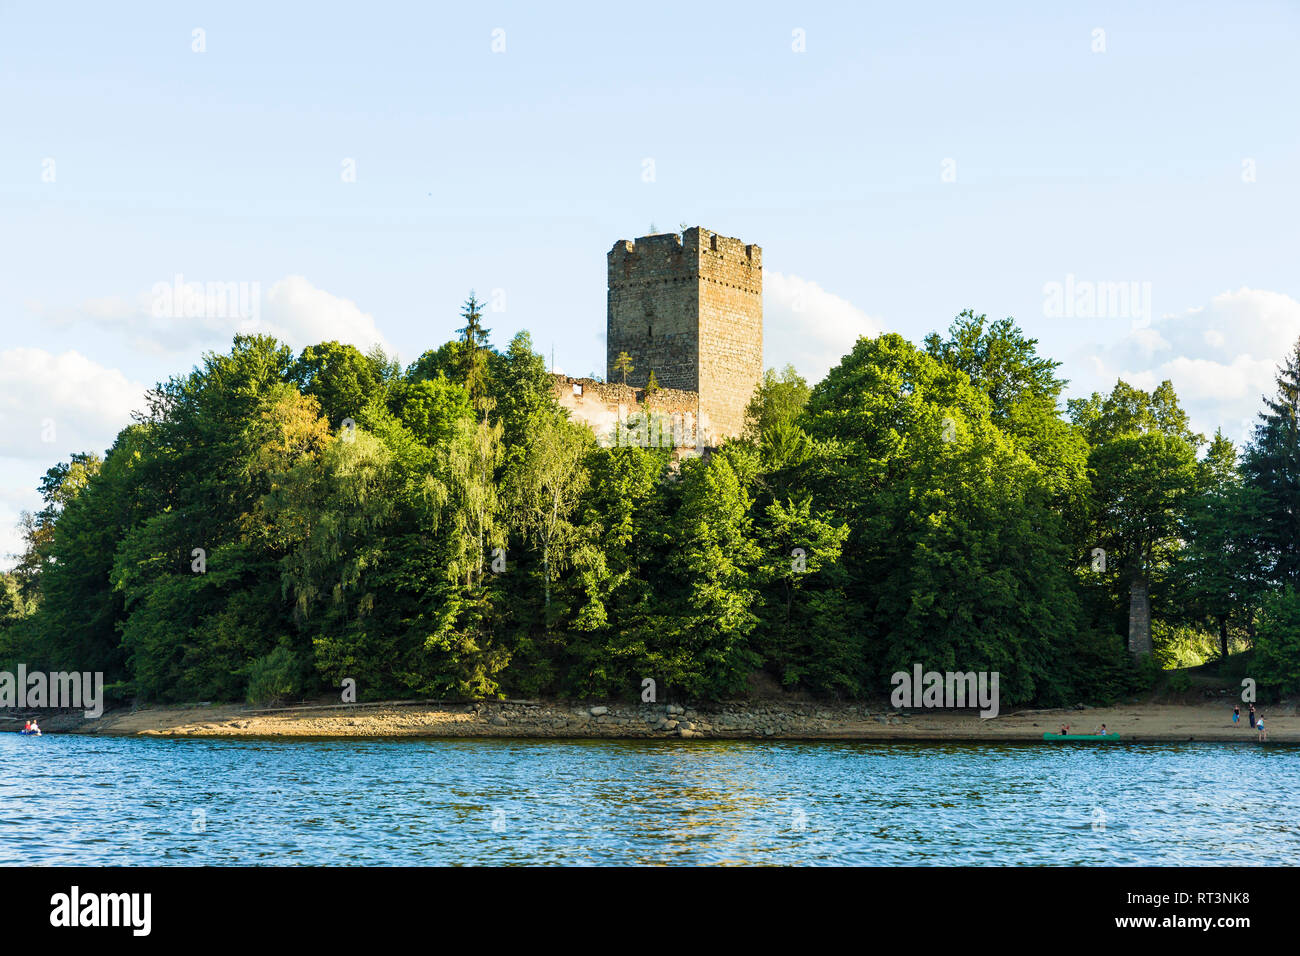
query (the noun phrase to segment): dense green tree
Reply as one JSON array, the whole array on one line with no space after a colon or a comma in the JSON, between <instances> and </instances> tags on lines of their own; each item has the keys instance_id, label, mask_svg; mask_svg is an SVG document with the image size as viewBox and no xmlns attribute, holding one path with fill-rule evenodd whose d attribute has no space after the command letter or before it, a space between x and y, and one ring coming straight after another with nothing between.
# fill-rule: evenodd
<instances>
[{"instance_id":1,"label":"dense green tree","mask_svg":"<svg viewBox=\"0 0 1300 956\"><path fill-rule=\"evenodd\" d=\"M1092 445L1089 462L1094 547L1104 550L1107 580L1115 596L1113 623L1120 623L1126 610L1121 595L1127 595L1131 650L1139 657L1151 655L1152 590L1166 584L1167 572L1182 546L1186 517L1199 483L1195 449L1204 439L1188 430L1188 418L1178 403L1171 384L1166 381L1150 394L1119 380L1109 396L1094 393L1089 399L1069 402L1071 414Z\"/></svg>"},{"instance_id":2,"label":"dense green tree","mask_svg":"<svg viewBox=\"0 0 1300 956\"><path fill-rule=\"evenodd\" d=\"M558 408L552 390L551 379L542 356L534 352L531 336L524 330L514 336L505 352L492 357L490 393L493 407L503 429L502 436L508 455L511 450L527 445L532 439L528 432L533 423L544 420L540 413L545 410L554 411Z\"/></svg>"},{"instance_id":3,"label":"dense green tree","mask_svg":"<svg viewBox=\"0 0 1300 956\"><path fill-rule=\"evenodd\" d=\"M577 511L583 538L574 550L574 574L561 586L573 591L566 601L573 609L569 624L569 639L560 643L556 655L561 689L572 694L629 696L644 677L666 681L657 642L656 620L665 596L653 574L661 565L669 543L666 512L672 488L664 479L669 467L669 453L662 449L622 446L591 451L585 465L590 477Z\"/></svg>"},{"instance_id":4,"label":"dense green tree","mask_svg":"<svg viewBox=\"0 0 1300 956\"><path fill-rule=\"evenodd\" d=\"M1188 503L1184 536L1186 545L1176 556L1178 564L1171 575L1176 583L1177 603L1192 625L1209 621L1218 635L1220 657L1229 655L1229 634L1231 626L1249 627L1263 587L1263 566L1251 531L1259 523L1255 492L1241 483L1234 445L1219 431L1215 435L1198 467L1197 490Z\"/></svg>"},{"instance_id":5,"label":"dense green tree","mask_svg":"<svg viewBox=\"0 0 1300 956\"><path fill-rule=\"evenodd\" d=\"M442 446L450 441L455 431L456 423L466 418L472 409L469 393L461 386L450 381L440 373L433 378L414 381L400 381L393 384L389 392L389 405L396 418L415 438L431 448Z\"/></svg>"},{"instance_id":6,"label":"dense green tree","mask_svg":"<svg viewBox=\"0 0 1300 956\"><path fill-rule=\"evenodd\" d=\"M1300 593L1289 587L1271 594L1264 600L1256 646L1256 667L1260 684L1272 689L1280 695L1289 695L1300 692Z\"/></svg>"},{"instance_id":7,"label":"dense green tree","mask_svg":"<svg viewBox=\"0 0 1300 956\"><path fill-rule=\"evenodd\" d=\"M7 572L0 572L0 629L6 628L28 616L29 607L22 594L20 583L14 574Z\"/></svg>"},{"instance_id":8,"label":"dense green tree","mask_svg":"<svg viewBox=\"0 0 1300 956\"><path fill-rule=\"evenodd\" d=\"M94 453L80 453L72 455L70 460L50 468L40 480L39 490L45 506L35 514L25 512L19 517L25 547L13 571L25 602L35 601L38 597L40 574L50 560L56 522L66 505L80 494L100 471L103 463L102 458Z\"/></svg>"},{"instance_id":9,"label":"dense green tree","mask_svg":"<svg viewBox=\"0 0 1300 956\"><path fill-rule=\"evenodd\" d=\"M43 479L44 510L27 518L27 546L15 574L0 576L0 656L39 667L105 670L118 697L288 701L354 680L361 697L636 696L648 677L669 697L726 698L765 673L790 690L824 696L883 697L896 669L997 670L1004 704L1114 699L1139 687L1144 675L1123 653L1127 607L1138 590L1153 596L1163 635L1211 625L1223 635L1259 627L1261 680L1280 690L1295 686L1294 591L1274 590L1290 577L1295 374L1287 370L1237 474L1232 445L1218 435L1204 457L1168 382L1149 394L1126 384L1059 409L1062 379L1013 324L966 313L920 350L894 334L863 340L812 390L793 369L767 373L749 408L747 433L697 457L657 447L605 447L557 407L551 378L526 332L494 352L472 294L460 338L422 356L402 375L394 358L328 341L297 355L269 337L237 336L231 349L158 386L104 457L76 455ZM1106 572L1089 570L1091 548L1107 549Z\"/></svg>"},{"instance_id":10,"label":"dense green tree","mask_svg":"<svg viewBox=\"0 0 1300 956\"><path fill-rule=\"evenodd\" d=\"M1010 318L989 323L986 315L976 315L973 310L965 310L951 324L946 341L934 332L925 338L925 352L944 363L966 373L973 384L985 391L990 400L989 413L994 423L1005 428L1015 423L1017 408L1028 403L1046 405L1052 410L1067 382L1056 377L1055 373L1062 363L1037 355L1037 340L1026 338Z\"/></svg>"},{"instance_id":11,"label":"dense green tree","mask_svg":"<svg viewBox=\"0 0 1300 956\"><path fill-rule=\"evenodd\" d=\"M364 355L353 346L332 341L304 348L289 373L292 381L306 394L317 398L325 418L336 427L346 418L355 419L370 401L384 399L385 374L382 353L372 358Z\"/></svg>"},{"instance_id":12,"label":"dense green tree","mask_svg":"<svg viewBox=\"0 0 1300 956\"><path fill-rule=\"evenodd\" d=\"M927 353L968 375L973 385L988 395L990 421L1015 440L1020 449L1034 461L1044 476L1053 495L1054 507L1065 520L1072 547L1081 548L1085 540L1089 489L1087 466L1089 443L1082 430L1063 418L1057 405L1067 381L1056 376L1060 362L1038 355L1037 340L1026 338L1010 317L990 324L986 316L966 310L953 321L946 340L933 333L924 340Z\"/></svg>"},{"instance_id":13,"label":"dense green tree","mask_svg":"<svg viewBox=\"0 0 1300 956\"><path fill-rule=\"evenodd\" d=\"M488 393L489 359L489 330L482 326L482 306L472 291L463 307L461 317L466 324L456 332L460 335L459 364L459 379L469 392L476 405L481 406Z\"/></svg>"},{"instance_id":14,"label":"dense green tree","mask_svg":"<svg viewBox=\"0 0 1300 956\"><path fill-rule=\"evenodd\" d=\"M691 459L682 464L680 503L671 521L671 544L666 561L668 576L680 583L668 591L673 597L658 617L659 626L652 642L666 685L692 696L718 696L736 692L761 661L750 645L749 636L758 622L756 611L759 599L755 573L761 554L753 535L747 479L753 471L752 453L734 446L706 459Z\"/></svg>"},{"instance_id":15,"label":"dense green tree","mask_svg":"<svg viewBox=\"0 0 1300 956\"><path fill-rule=\"evenodd\" d=\"M572 520L588 480L584 464L594 440L591 431L583 426L571 423L553 411L538 409L531 417L520 458L512 464L506 478L508 504L511 518L525 540L541 554L545 606L549 612L554 574L565 567L580 539L580 531Z\"/></svg>"},{"instance_id":16,"label":"dense green tree","mask_svg":"<svg viewBox=\"0 0 1300 956\"><path fill-rule=\"evenodd\" d=\"M1275 395L1267 398L1242 465L1246 485L1256 492L1259 515L1256 530L1256 545L1266 563L1265 574L1274 584L1300 589L1300 340L1285 358L1277 375Z\"/></svg>"},{"instance_id":17,"label":"dense green tree","mask_svg":"<svg viewBox=\"0 0 1300 956\"><path fill-rule=\"evenodd\" d=\"M67 500L59 513L49 547L49 559L40 574L39 610L23 629L30 636L24 650L29 667L101 671L112 688L129 676L118 633L123 615L121 596L113 592L110 576L116 549L129 530L146 514L150 503L160 497L158 489L148 486L143 459L150 446L148 426L136 424L121 431L99 470L76 496Z\"/></svg>"},{"instance_id":18,"label":"dense green tree","mask_svg":"<svg viewBox=\"0 0 1300 956\"><path fill-rule=\"evenodd\" d=\"M445 343L437 349L424 352L406 371L403 377L408 381L415 382L436 379L440 374L445 378L463 385L462 374L465 347L461 340L452 340Z\"/></svg>"},{"instance_id":19,"label":"dense green tree","mask_svg":"<svg viewBox=\"0 0 1300 956\"><path fill-rule=\"evenodd\" d=\"M808 484L852 528L844 552L847 597L862 609L867 657L862 680L868 692L885 693L890 673L921 663L928 668L999 671L1005 702L1067 692L1054 684L1050 660L1069 645L1080 623L1059 519L1048 509L1049 489L1039 468L991 422L989 397L971 384L967 373L921 352L895 334L874 339L860 339L851 353L813 390L804 418L809 434L826 445L827 454L814 460Z\"/></svg>"},{"instance_id":20,"label":"dense green tree","mask_svg":"<svg viewBox=\"0 0 1300 956\"><path fill-rule=\"evenodd\" d=\"M812 392L805 379L799 375L792 365L787 364L779 374L773 369L767 369L746 410L746 436L755 440L771 429L794 425Z\"/></svg>"},{"instance_id":21,"label":"dense green tree","mask_svg":"<svg viewBox=\"0 0 1300 956\"><path fill-rule=\"evenodd\" d=\"M770 502L763 511L755 535L762 549L756 580L764 587L755 649L766 665L785 686L807 688L822 694L860 695L864 652L860 630L843 590L845 575L839 560L850 529L844 524L836 525L812 508L811 498Z\"/></svg>"}]
</instances>

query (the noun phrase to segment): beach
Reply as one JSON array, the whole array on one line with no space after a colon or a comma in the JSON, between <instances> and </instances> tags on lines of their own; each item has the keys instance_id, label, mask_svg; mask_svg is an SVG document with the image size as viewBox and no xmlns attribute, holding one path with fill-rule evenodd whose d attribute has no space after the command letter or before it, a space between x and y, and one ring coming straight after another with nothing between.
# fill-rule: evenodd
<instances>
[{"instance_id":1,"label":"beach","mask_svg":"<svg viewBox=\"0 0 1300 956\"><path fill-rule=\"evenodd\" d=\"M1232 702L1219 699L1192 703L1133 703L1110 706L1015 710L984 720L977 712L914 708L900 712L886 705L751 700L704 704L544 701L321 703L269 709L233 704L166 705L111 709L95 720L69 713L41 717L43 730L108 736L370 738L379 737L816 739L1010 742L1036 740L1068 723L1072 734L1091 734L1102 724L1128 742L1257 742L1257 733L1249 726L1244 707L1240 724L1231 723ZM1267 717L1269 743L1300 743L1300 722L1293 702L1256 708ZM5 726L20 729L22 721L9 720Z\"/></svg>"}]
</instances>

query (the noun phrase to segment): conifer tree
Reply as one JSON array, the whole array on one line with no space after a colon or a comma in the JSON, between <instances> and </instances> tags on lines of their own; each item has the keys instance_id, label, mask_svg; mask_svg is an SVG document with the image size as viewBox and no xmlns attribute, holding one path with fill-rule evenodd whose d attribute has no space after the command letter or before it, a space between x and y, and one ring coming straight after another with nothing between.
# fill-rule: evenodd
<instances>
[{"instance_id":1,"label":"conifer tree","mask_svg":"<svg viewBox=\"0 0 1300 956\"><path fill-rule=\"evenodd\" d=\"M462 350L460 370L463 382L476 406L485 412L484 401L487 390L487 351L490 331L482 326L482 303L477 301L475 294L472 290L460 314L466 325L456 331L461 335Z\"/></svg>"},{"instance_id":2,"label":"conifer tree","mask_svg":"<svg viewBox=\"0 0 1300 956\"><path fill-rule=\"evenodd\" d=\"M1243 463L1246 484L1258 491L1260 512L1257 528L1257 545L1267 564L1266 574L1276 584L1300 589L1300 423L1300 342L1299 340L1278 371L1276 395L1265 399L1266 410L1261 413Z\"/></svg>"}]
</instances>

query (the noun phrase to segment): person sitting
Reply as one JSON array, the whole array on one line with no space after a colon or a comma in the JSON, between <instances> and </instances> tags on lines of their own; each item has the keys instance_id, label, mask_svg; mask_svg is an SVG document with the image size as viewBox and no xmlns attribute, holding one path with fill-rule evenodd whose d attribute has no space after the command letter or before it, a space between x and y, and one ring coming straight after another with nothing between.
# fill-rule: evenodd
<instances>
[{"instance_id":1,"label":"person sitting","mask_svg":"<svg viewBox=\"0 0 1300 956\"><path fill-rule=\"evenodd\" d=\"M38 735L42 734L36 720L32 719L29 723L29 731L34 734Z\"/></svg>"}]
</instances>

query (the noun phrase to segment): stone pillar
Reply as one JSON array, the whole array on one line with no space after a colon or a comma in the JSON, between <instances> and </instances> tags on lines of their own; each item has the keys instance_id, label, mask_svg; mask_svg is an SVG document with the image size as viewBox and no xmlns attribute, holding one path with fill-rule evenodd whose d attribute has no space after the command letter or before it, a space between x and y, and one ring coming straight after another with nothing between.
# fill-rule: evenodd
<instances>
[{"instance_id":1,"label":"stone pillar","mask_svg":"<svg viewBox=\"0 0 1300 956\"><path fill-rule=\"evenodd\" d=\"M1151 656L1152 651L1150 603L1146 582L1135 581L1131 583L1130 596L1128 645L1130 653L1137 657Z\"/></svg>"}]
</instances>

